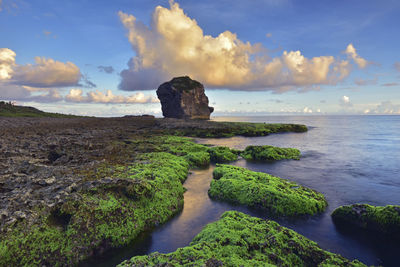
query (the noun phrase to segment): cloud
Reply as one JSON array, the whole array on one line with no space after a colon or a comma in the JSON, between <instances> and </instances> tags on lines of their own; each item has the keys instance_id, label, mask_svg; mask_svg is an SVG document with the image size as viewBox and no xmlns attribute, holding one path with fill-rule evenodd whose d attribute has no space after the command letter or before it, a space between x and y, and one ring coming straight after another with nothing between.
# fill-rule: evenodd
<instances>
[{"instance_id":1,"label":"cloud","mask_svg":"<svg viewBox=\"0 0 400 267\"><path fill-rule=\"evenodd\" d=\"M34 88L26 86L12 85L14 84L0 85L0 100L20 101L29 102L27 101L44 103L55 102L63 100L63 98L57 89L49 88Z\"/></svg>"},{"instance_id":2,"label":"cloud","mask_svg":"<svg viewBox=\"0 0 400 267\"><path fill-rule=\"evenodd\" d=\"M395 69L399 72L400 72L400 62L395 62L394 65Z\"/></svg>"},{"instance_id":3,"label":"cloud","mask_svg":"<svg viewBox=\"0 0 400 267\"><path fill-rule=\"evenodd\" d=\"M341 106L347 108L351 107L354 105L351 102L349 97L347 96L343 96L339 101Z\"/></svg>"},{"instance_id":4,"label":"cloud","mask_svg":"<svg viewBox=\"0 0 400 267\"><path fill-rule=\"evenodd\" d=\"M114 68L111 66L98 66L98 68L100 72L104 72L110 74L114 72Z\"/></svg>"},{"instance_id":5,"label":"cloud","mask_svg":"<svg viewBox=\"0 0 400 267\"><path fill-rule=\"evenodd\" d=\"M345 51L345 55L346 54L351 58L355 61L354 62L358 65L358 67L362 69L366 67L369 63L368 61L358 55L356 50L354 46L350 43L347 47Z\"/></svg>"},{"instance_id":6,"label":"cloud","mask_svg":"<svg viewBox=\"0 0 400 267\"><path fill-rule=\"evenodd\" d=\"M53 33L52 32L45 30L44 29L43 33L45 36L49 36Z\"/></svg>"},{"instance_id":7,"label":"cloud","mask_svg":"<svg viewBox=\"0 0 400 267\"><path fill-rule=\"evenodd\" d=\"M128 38L136 55L128 61L128 68L121 72L121 82L118 88L129 91L154 89L163 82L175 76L188 75L195 79L200 81L210 88L225 88L233 90L271 90L277 92L297 90L301 87L314 88L313 85L335 84L347 77L351 71L351 62L347 59L341 59L330 56L323 56L307 58L299 51L284 51L279 57L271 57L261 44L253 44L241 41L234 32L226 31L215 37L205 34L197 22L186 15L176 2L170 1L170 8L156 6L150 28L143 24L133 16L119 11L119 18L128 31ZM362 58L357 55L353 46L349 44L348 49L351 56L358 66L365 64Z\"/></svg>"},{"instance_id":8,"label":"cloud","mask_svg":"<svg viewBox=\"0 0 400 267\"><path fill-rule=\"evenodd\" d=\"M7 80L11 78L13 72L13 68L15 65L15 61L16 53L10 49L6 48L0 48L0 81L5 80Z\"/></svg>"},{"instance_id":9,"label":"cloud","mask_svg":"<svg viewBox=\"0 0 400 267\"><path fill-rule=\"evenodd\" d=\"M400 84L396 82L391 82L393 83L386 83L381 85L387 87L397 86Z\"/></svg>"},{"instance_id":10,"label":"cloud","mask_svg":"<svg viewBox=\"0 0 400 267\"><path fill-rule=\"evenodd\" d=\"M70 62L65 63L48 58L40 57L35 57L35 64L18 65L15 61L16 53L10 49L6 48L0 48L0 87L6 86L4 83L25 86L43 88L60 87L64 87L78 85L78 83L82 77L80 70L74 63Z\"/></svg>"},{"instance_id":11,"label":"cloud","mask_svg":"<svg viewBox=\"0 0 400 267\"><path fill-rule=\"evenodd\" d=\"M393 104L391 101L383 101L374 108L370 109L367 109L363 112L366 114L400 114L400 105Z\"/></svg>"},{"instance_id":12,"label":"cloud","mask_svg":"<svg viewBox=\"0 0 400 267\"><path fill-rule=\"evenodd\" d=\"M306 106L303 110L303 113L311 113L309 114L313 113L313 110L311 108L307 107Z\"/></svg>"},{"instance_id":13,"label":"cloud","mask_svg":"<svg viewBox=\"0 0 400 267\"><path fill-rule=\"evenodd\" d=\"M141 91L133 95L127 96L118 96L113 94L111 90L107 90L105 94L99 91L92 91L85 94L87 95L83 95L83 91L80 89L71 89L68 95L66 95L65 100L69 102L86 103L93 103L116 104L128 104L137 103L141 104L152 103L157 103L159 102L157 98L149 95L144 95Z\"/></svg>"},{"instance_id":14,"label":"cloud","mask_svg":"<svg viewBox=\"0 0 400 267\"><path fill-rule=\"evenodd\" d=\"M18 65L15 69L15 72L13 76L14 83L20 85L25 85L35 87L63 87L77 85L82 76L79 69L76 65L71 62L67 62L65 63L48 58L40 57L35 57L35 64Z\"/></svg>"},{"instance_id":15,"label":"cloud","mask_svg":"<svg viewBox=\"0 0 400 267\"><path fill-rule=\"evenodd\" d=\"M356 85L361 86L373 85L377 84L377 80L378 80L376 76L374 79L366 79L358 78L354 80L356 81L354 81Z\"/></svg>"},{"instance_id":16,"label":"cloud","mask_svg":"<svg viewBox=\"0 0 400 267\"><path fill-rule=\"evenodd\" d=\"M15 61L16 53L10 49L6 48L0 48L0 100L4 100L47 103L64 101L71 102L96 103L125 104L138 103L142 104L147 103L159 103L158 99L155 96L145 95L141 92L128 96L124 96L114 95L110 89L105 93L98 91L93 91L89 92L84 95L82 89L71 89L67 95L63 96L57 88L77 85L89 88L96 87L94 83L90 81L87 75L83 75L75 64L68 62L64 63L50 59L35 57L35 64L18 65Z\"/></svg>"},{"instance_id":17,"label":"cloud","mask_svg":"<svg viewBox=\"0 0 400 267\"><path fill-rule=\"evenodd\" d=\"M83 75L82 73L81 82L82 80L84 84L83 85L79 84L81 86L88 88L94 88L98 86L95 83L91 82L88 76L89 75Z\"/></svg>"}]
</instances>

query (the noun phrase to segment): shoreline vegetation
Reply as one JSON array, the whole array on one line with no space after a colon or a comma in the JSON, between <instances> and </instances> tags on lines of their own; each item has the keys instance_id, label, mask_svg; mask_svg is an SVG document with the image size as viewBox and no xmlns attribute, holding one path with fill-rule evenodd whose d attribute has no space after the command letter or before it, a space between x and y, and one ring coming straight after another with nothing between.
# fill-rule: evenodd
<instances>
[{"instance_id":1,"label":"shoreline vegetation","mask_svg":"<svg viewBox=\"0 0 400 267\"><path fill-rule=\"evenodd\" d=\"M70 118L79 117L79 116L63 114L59 113L51 113L42 111L33 107L25 106L19 106L15 105L11 102L8 102L0 101L0 117L42 117L47 118L45 117L58 118Z\"/></svg>"},{"instance_id":2,"label":"shoreline vegetation","mask_svg":"<svg viewBox=\"0 0 400 267\"><path fill-rule=\"evenodd\" d=\"M242 151L221 147L212 147L195 143L192 139L184 136L201 137L262 136L274 133L307 131L306 125L251 123L237 123L168 119L156 119L151 116L129 116L122 118L0 118L4 126L0 131L3 140L0 149L3 155L0 167L0 192L4 193L1 200L0 249L0 266L71 266L116 247L121 247L131 242L142 232L150 230L167 221L183 208L184 183L190 169L207 167L211 163L224 163L236 160L239 155L249 159L272 159L264 156L266 150L270 154L271 147L265 147L260 150L256 147ZM166 256L158 254L134 258L120 266L145 266L149 264L172 263L178 266L187 264L197 266L233 266L237 263L250 266L262 265L267 262L273 265L284 265L323 266L334 265L365 266L358 262L351 262L335 254L322 250L313 242L291 230L285 228L272 221L266 221L236 212L226 212L218 222L207 225L190 245ZM280 178L228 165L217 165L209 195L246 205L263 207L279 215L286 216L311 215L323 211L327 204L322 194ZM296 160L301 155L295 149L286 154L282 152L275 159L291 158ZM258 237L246 223L262 230L263 235ZM219 238L218 232L227 232ZM230 184L218 186L222 181Z\"/></svg>"}]
</instances>

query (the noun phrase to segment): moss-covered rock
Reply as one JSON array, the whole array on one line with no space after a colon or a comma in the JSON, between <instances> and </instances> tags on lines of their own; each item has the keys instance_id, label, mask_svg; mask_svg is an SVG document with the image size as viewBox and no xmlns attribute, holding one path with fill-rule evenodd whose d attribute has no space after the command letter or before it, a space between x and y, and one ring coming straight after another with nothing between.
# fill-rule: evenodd
<instances>
[{"instance_id":1,"label":"moss-covered rock","mask_svg":"<svg viewBox=\"0 0 400 267\"><path fill-rule=\"evenodd\" d=\"M366 204L352 204L354 205L342 206L336 209L332 214L333 221L341 226L351 226L389 236L394 239L400 240L400 206L396 205L380 206L373 206Z\"/></svg>"},{"instance_id":2,"label":"moss-covered rock","mask_svg":"<svg viewBox=\"0 0 400 267\"><path fill-rule=\"evenodd\" d=\"M210 161L209 147L195 143L190 138L173 136L137 136L130 141L123 144L124 152L119 149L110 149L115 155L107 156L107 161L93 169L84 173L86 181L82 181L74 198L66 201L50 210L43 207L37 207L35 211L40 220L32 225L23 220L16 222L5 236L0 236L0 266L71 266L94 254L100 253L112 247L118 247L128 244L142 232L167 221L182 208L184 188L182 184L186 178L190 167L198 167L207 166ZM134 161L122 163L126 151L133 155Z\"/></svg>"},{"instance_id":3,"label":"moss-covered rock","mask_svg":"<svg viewBox=\"0 0 400 267\"><path fill-rule=\"evenodd\" d=\"M80 201L69 201L56 208L56 212L49 213L45 210L37 210L45 216L40 224L29 226L22 224L16 225L11 232L0 240L0 266L22 266L26 265L71 266L87 257L111 247L115 247L127 244L143 231L166 221L174 214L182 208L184 190L182 184L188 175L189 164L184 158L163 152L157 152L140 155L137 163L127 166L116 166L108 171L116 177L134 180L131 187L124 190L118 190L105 186L82 192Z\"/></svg>"},{"instance_id":4,"label":"moss-covered rock","mask_svg":"<svg viewBox=\"0 0 400 267\"><path fill-rule=\"evenodd\" d=\"M171 121L167 120L158 122L161 126L167 128L166 132L168 132L173 135L177 135L208 138L215 137L217 138L222 137L230 137L239 135L248 137L265 136L273 133L294 132L299 133L308 131L308 129L305 125L293 124L264 123L231 122L221 122L209 121L201 123L194 121L182 123L180 127L179 122L173 121L177 126L173 128L168 128Z\"/></svg>"},{"instance_id":5,"label":"moss-covered rock","mask_svg":"<svg viewBox=\"0 0 400 267\"><path fill-rule=\"evenodd\" d=\"M210 155L211 161L217 163L224 163L234 161L238 159L238 155L240 152L240 151L228 148L229 147L211 147L208 151L208 152Z\"/></svg>"},{"instance_id":6,"label":"moss-covered rock","mask_svg":"<svg viewBox=\"0 0 400 267\"><path fill-rule=\"evenodd\" d=\"M290 216L305 215L311 215L323 211L327 205L327 203L323 195L311 189L301 186L296 183L264 173L251 171L245 168L226 165L217 165L213 173L214 178L211 183L208 193L213 198L219 199L254 207L260 207L268 210L276 215Z\"/></svg>"},{"instance_id":7,"label":"moss-covered rock","mask_svg":"<svg viewBox=\"0 0 400 267\"><path fill-rule=\"evenodd\" d=\"M247 160L266 161L280 160L287 159L292 159L299 160L301 155L299 150L294 148L283 148L266 145L262 146L247 146L246 148L240 155Z\"/></svg>"},{"instance_id":8,"label":"moss-covered rock","mask_svg":"<svg viewBox=\"0 0 400 267\"><path fill-rule=\"evenodd\" d=\"M154 253L149 255L135 257L120 264L119 267L136 266L366 266L358 261L350 261L337 254L322 250L316 243L293 231L284 227L273 221L268 220L264 220L234 211L229 211L224 213L218 221L208 225L194 238L189 246L180 248L174 252L167 254Z\"/></svg>"}]
</instances>

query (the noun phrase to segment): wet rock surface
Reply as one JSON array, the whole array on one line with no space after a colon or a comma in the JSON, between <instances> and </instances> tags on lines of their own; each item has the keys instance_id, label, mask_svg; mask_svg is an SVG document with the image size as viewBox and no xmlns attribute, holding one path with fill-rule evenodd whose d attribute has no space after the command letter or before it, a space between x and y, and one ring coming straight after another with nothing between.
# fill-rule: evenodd
<instances>
[{"instance_id":1,"label":"wet rock surface","mask_svg":"<svg viewBox=\"0 0 400 267\"><path fill-rule=\"evenodd\" d=\"M212 112L213 112L214 108L208 106L209 102L208 98L205 94L204 86L200 82L193 80L187 76L174 78L168 82L163 83L157 90L157 95L161 102L164 117L171 118L176 118L205 119L209 119Z\"/></svg>"},{"instance_id":2,"label":"wet rock surface","mask_svg":"<svg viewBox=\"0 0 400 267\"><path fill-rule=\"evenodd\" d=\"M80 200L80 191L106 185L126 185L127 182L119 179L103 179L95 181L85 181L80 173L83 170L92 169L106 158L109 152L109 143L115 140L124 140L129 133L144 131L154 126L155 122L154 117L148 116L116 118L109 119L89 118L60 119L48 118L0 118L0 233L10 230L9 226L20 220L26 220L29 224L34 222L37 218L36 207L52 209L68 200Z\"/></svg>"}]
</instances>

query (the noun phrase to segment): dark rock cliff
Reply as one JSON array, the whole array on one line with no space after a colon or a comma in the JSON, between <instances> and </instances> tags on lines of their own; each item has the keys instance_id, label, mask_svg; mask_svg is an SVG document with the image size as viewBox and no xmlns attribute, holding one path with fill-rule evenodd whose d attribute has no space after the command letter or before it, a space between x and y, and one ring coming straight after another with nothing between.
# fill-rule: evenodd
<instances>
[{"instance_id":1,"label":"dark rock cliff","mask_svg":"<svg viewBox=\"0 0 400 267\"><path fill-rule=\"evenodd\" d=\"M213 112L214 108L208 106L209 102L208 98L205 94L204 86L200 82L193 80L189 76L177 77L168 82L161 84L157 90L157 95L160 100L164 117L174 118L209 119L212 112Z\"/></svg>"}]
</instances>

